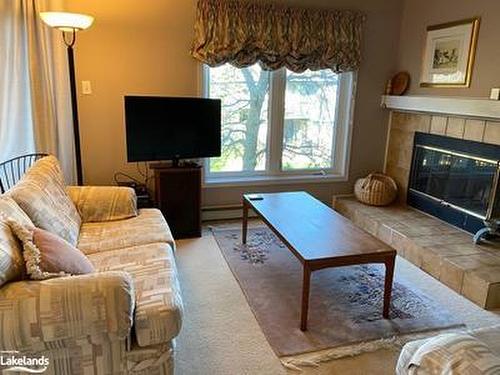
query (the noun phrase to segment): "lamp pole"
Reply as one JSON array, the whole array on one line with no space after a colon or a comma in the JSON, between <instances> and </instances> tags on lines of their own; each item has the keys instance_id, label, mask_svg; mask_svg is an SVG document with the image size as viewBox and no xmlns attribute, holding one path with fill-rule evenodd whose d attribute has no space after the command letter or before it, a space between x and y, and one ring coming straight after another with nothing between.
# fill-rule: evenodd
<instances>
[{"instance_id":1,"label":"lamp pole","mask_svg":"<svg viewBox=\"0 0 500 375\"><path fill-rule=\"evenodd\" d=\"M71 39L67 40L65 31L63 31L63 39L67 48L68 66L70 86L73 126L75 153L77 177L77 183L79 186L83 184L83 175L81 155L80 130L79 125L76 80L75 74L74 53L73 45L74 46L76 39L76 30L71 31Z\"/></svg>"},{"instance_id":2,"label":"lamp pole","mask_svg":"<svg viewBox=\"0 0 500 375\"><path fill-rule=\"evenodd\" d=\"M77 176L77 185L83 185L83 174L81 153L80 132L78 111L77 94L74 57L74 47L76 40L76 35L77 31L86 29L92 25L94 18L88 15L76 13L62 12L41 12L40 16L43 22L53 28L59 29L62 33L63 39L67 49L68 66L70 86L73 126L75 155Z\"/></svg>"}]
</instances>

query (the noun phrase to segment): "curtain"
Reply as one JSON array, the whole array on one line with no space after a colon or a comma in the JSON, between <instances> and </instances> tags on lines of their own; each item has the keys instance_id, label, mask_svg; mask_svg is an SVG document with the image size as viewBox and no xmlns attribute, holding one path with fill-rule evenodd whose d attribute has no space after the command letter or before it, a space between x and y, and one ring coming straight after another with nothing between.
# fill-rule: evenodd
<instances>
[{"instance_id":1,"label":"curtain","mask_svg":"<svg viewBox=\"0 0 500 375\"><path fill-rule=\"evenodd\" d=\"M238 67L246 67L259 62L264 69L273 70L285 67L297 73L307 70L331 69L336 72L352 71L358 69L361 59L361 41L362 27L365 17L360 11L294 8L275 4L237 0L198 0L195 24L195 35L191 55L209 66L215 66L230 63Z\"/></svg>"},{"instance_id":2,"label":"curtain","mask_svg":"<svg viewBox=\"0 0 500 375\"><path fill-rule=\"evenodd\" d=\"M32 152L43 152L56 155L61 162L68 183L73 183L75 179L75 163L71 105L69 92L68 71L64 47L60 34L44 25L39 16L40 11L61 9L61 0L0 0L0 161Z\"/></svg>"},{"instance_id":3,"label":"curtain","mask_svg":"<svg viewBox=\"0 0 500 375\"><path fill-rule=\"evenodd\" d=\"M19 155L35 152L35 143L33 129L33 120L31 110L31 101L28 64L28 53L24 27L18 16L21 12L21 5L18 1L0 0L0 162Z\"/></svg>"}]
</instances>

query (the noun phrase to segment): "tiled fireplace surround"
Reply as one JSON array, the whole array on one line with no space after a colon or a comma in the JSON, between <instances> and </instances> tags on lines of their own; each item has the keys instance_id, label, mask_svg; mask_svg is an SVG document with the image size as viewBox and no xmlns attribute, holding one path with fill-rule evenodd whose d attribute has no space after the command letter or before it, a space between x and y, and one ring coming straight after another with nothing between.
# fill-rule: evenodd
<instances>
[{"instance_id":1,"label":"tiled fireplace surround","mask_svg":"<svg viewBox=\"0 0 500 375\"><path fill-rule=\"evenodd\" d=\"M397 250L399 255L405 258L454 290L484 308L493 309L500 308L500 248L489 245L474 245L471 235L437 219L405 206L413 146L414 132L430 133L500 145L500 122L478 119L423 113L412 113L393 111L390 118L389 133L386 154L385 172L396 180L399 187L399 203L388 207L374 207L361 204L351 197L334 198L334 208L359 226L371 233Z\"/></svg>"}]
</instances>

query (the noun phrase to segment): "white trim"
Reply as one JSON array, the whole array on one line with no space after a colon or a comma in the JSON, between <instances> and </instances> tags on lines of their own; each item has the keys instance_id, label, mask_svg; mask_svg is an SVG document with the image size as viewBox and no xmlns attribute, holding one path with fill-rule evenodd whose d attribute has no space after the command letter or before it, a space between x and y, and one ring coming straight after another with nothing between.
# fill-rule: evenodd
<instances>
[{"instance_id":1,"label":"white trim","mask_svg":"<svg viewBox=\"0 0 500 375\"><path fill-rule=\"evenodd\" d=\"M349 168L355 97L357 78L356 72L344 73L339 75L336 110L334 122L334 134L332 138L333 145L332 150L332 162L333 168L322 168L302 170L282 170L283 125L285 105L284 101L286 80L286 69L280 69L271 74L270 79L268 118L268 125L266 171L227 172L209 173L209 158L205 159L204 164L205 173L204 182L204 187L217 186L262 185L292 183L347 181ZM204 64L201 70L202 93L204 97L209 97L209 67ZM274 119L274 127L271 119Z\"/></svg>"},{"instance_id":2,"label":"white trim","mask_svg":"<svg viewBox=\"0 0 500 375\"><path fill-rule=\"evenodd\" d=\"M201 76L199 82L201 82L201 92L203 97L208 98L209 96L209 66L204 64L200 64L200 71L199 69Z\"/></svg>"},{"instance_id":3,"label":"white trim","mask_svg":"<svg viewBox=\"0 0 500 375\"><path fill-rule=\"evenodd\" d=\"M239 176L223 176L214 178L206 177L203 184L203 188L218 188L223 187L246 186L279 185L302 184L313 183L315 184L320 183L343 182L349 181L348 180L347 176L336 175L332 174L311 174L307 175L267 175Z\"/></svg>"},{"instance_id":4,"label":"white trim","mask_svg":"<svg viewBox=\"0 0 500 375\"><path fill-rule=\"evenodd\" d=\"M447 97L433 96L386 96L381 97L381 106L388 109L410 111L435 113L461 116L487 118L498 120L500 117L500 101L496 101L488 99L480 98Z\"/></svg>"},{"instance_id":5,"label":"white trim","mask_svg":"<svg viewBox=\"0 0 500 375\"><path fill-rule=\"evenodd\" d=\"M336 142L334 151L335 153L333 161L334 168L333 173L342 176L347 182L349 169L352 133L353 131L354 118L355 96L357 84L357 72L349 72L340 75L341 80L339 88L339 101L337 105L338 112L337 115L337 122L335 128L334 142Z\"/></svg>"}]
</instances>

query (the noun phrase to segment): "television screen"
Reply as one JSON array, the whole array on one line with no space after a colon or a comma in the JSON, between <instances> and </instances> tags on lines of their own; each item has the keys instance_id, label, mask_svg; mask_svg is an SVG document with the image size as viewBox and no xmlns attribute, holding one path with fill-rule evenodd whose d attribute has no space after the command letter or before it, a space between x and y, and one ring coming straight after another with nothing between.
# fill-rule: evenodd
<instances>
[{"instance_id":1,"label":"television screen","mask_svg":"<svg viewBox=\"0 0 500 375\"><path fill-rule=\"evenodd\" d=\"M125 110L127 153L128 162L171 160L186 158L211 157L221 156L221 101L216 99L173 97L125 96Z\"/></svg>"}]
</instances>

